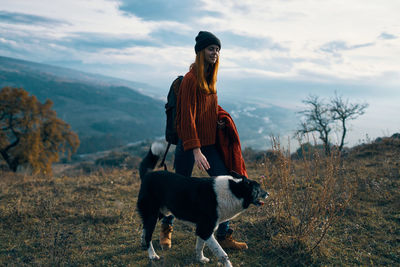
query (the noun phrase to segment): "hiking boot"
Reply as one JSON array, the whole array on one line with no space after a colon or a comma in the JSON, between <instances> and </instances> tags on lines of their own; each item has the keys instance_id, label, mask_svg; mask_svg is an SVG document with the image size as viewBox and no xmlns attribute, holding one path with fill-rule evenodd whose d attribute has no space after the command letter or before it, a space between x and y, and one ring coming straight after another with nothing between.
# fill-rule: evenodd
<instances>
[{"instance_id":1,"label":"hiking boot","mask_svg":"<svg viewBox=\"0 0 400 267\"><path fill-rule=\"evenodd\" d=\"M248 247L246 243L244 242L239 242L234 240L232 236L233 230L229 229L227 235L226 233L225 237L218 237L217 235L217 240L223 249L227 249L242 250L248 249Z\"/></svg>"},{"instance_id":2,"label":"hiking boot","mask_svg":"<svg viewBox=\"0 0 400 267\"><path fill-rule=\"evenodd\" d=\"M160 245L164 251L171 248L171 240L173 228L171 225L162 223L164 224L161 224L160 239Z\"/></svg>"}]
</instances>

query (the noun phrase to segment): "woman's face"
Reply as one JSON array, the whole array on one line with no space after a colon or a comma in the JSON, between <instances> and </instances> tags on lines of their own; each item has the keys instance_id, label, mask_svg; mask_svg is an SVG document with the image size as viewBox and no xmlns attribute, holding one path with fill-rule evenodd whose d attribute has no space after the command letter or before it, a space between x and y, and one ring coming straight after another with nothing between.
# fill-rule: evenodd
<instances>
[{"instance_id":1,"label":"woman's face","mask_svg":"<svg viewBox=\"0 0 400 267\"><path fill-rule=\"evenodd\" d=\"M205 48L205 63L208 64L215 64L219 56L220 51L218 46L216 45L211 45Z\"/></svg>"}]
</instances>

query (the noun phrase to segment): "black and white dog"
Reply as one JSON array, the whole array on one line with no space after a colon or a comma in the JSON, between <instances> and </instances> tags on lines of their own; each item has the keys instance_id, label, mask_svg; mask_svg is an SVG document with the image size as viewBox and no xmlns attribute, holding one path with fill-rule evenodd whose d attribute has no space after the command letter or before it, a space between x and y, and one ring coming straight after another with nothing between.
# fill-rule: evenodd
<instances>
[{"instance_id":1,"label":"black and white dog","mask_svg":"<svg viewBox=\"0 0 400 267\"><path fill-rule=\"evenodd\" d=\"M150 150L141 163L139 167L141 183L137 204L138 211L142 219L143 226L142 243L142 248L147 250L151 260L160 259L154 250L151 240L157 221L164 216L173 214L176 218L194 223L196 227L197 240L196 245L196 257L201 262L206 264L210 260L203 255L203 248L206 243L219 260L226 266L232 266L225 252L212 234L220 223L230 220L238 215L252 204L259 206L264 203L259 199L267 199L268 193L262 190L257 182L250 180L243 176L235 174L210 178L202 178L186 177L166 171L152 171L155 167L160 156L165 150L165 146L160 143L153 143Z\"/></svg>"}]
</instances>

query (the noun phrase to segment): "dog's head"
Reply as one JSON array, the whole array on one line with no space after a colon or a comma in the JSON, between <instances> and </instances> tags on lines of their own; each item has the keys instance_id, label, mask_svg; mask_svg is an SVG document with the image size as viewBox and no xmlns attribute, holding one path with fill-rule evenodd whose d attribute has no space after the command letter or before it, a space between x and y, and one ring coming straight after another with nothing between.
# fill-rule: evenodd
<instances>
[{"instance_id":1,"label":"dog's head","mask_svg":"<svg viewBox=\"0 0 400 267\"><path fill-rule=\"evenodd\" d=\"M243 206L246 210L251 203L257 206L260 206L264 204L263 200L267 198L269 194L261 188L260 184L255 181L249 179L242 175L238 174L234 172L231 172L231 176L236 179L239 179L239 182L232 184L232 190L234 194L240 198L244 199Z\"/></svg>"}]
</instances>

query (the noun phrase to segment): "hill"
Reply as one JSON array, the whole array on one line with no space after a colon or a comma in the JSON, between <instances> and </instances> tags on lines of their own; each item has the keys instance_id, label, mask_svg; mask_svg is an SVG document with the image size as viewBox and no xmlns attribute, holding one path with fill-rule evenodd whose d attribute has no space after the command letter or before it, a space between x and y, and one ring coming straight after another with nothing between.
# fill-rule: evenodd
<instances>
[{"instance_id":1,"label":"hill","mask_svg":"<svg viewBox=\"0 0 400 267\"><path fill-rule=\"evenodd\" d=\"M400 168L400 140L396 138L383 139L353 148L339 162L332 158L315 157L313 161L307 159L293 160L285 156L279 162L275 156L258 163L247 161L250 178L259 180L271 194L265 205L260 208L252 207L231 222L235 238L247 242L250 248L245 251L227 251L234 266L398 266L400 262L399 242L400 238ZM137 169L112 169L73 176L64 173L52 178L1 172L0 178L0 265L21 266L83 266L198 266L194 260L195 232L193 225L176 220L173 235L173 250L161 251L158 242L159 224L153 238L156 251L162 256L162 261L149 263L146 252L140 249L141 223L135 208L139 185ZM323 241L313 250L308 249L306 239L314 245L317 240L308 231L299 236L293 235L303 224L309 224L316 220L315 229L309 230L318 232L330 218L330 214L324 211L336 202L325 205L325 198L341 200L344 191L337 191L335 195L323 195L323 209L316 209L313 214L302 213L309 221L297 216L298 212L322 200L308 197L307 192L318 191L323 184L317 182L326 175L349 186L351 191L338 183L334 185L353 193L350 201L339 213L337 219L325 233ZM277 178L288 178L288 174L297 179L304 175L304 166L309 166L312 179L304 186L293 186L294 193L299 193L305 200L294 202L293 194L284 194L280 199L280 192L275 190L273 180ZM293 213L283 219L279 214L279 206L287 206ZM292 186L292 180L287 183L280 179L283 192ZM216 259L211 257L212 262L204 266L217 266ZM276 169L282 174L275 177L270 168ZM205 249L205 255L210 256L211 252ZM203 176L201 172L196 171L196 175ZM327 193L334 192L326 187ZM291 165L290 172L285 168ZM333 171L336 176L330 176Z\"/></svg>"},{"instance_id":2,"label":"hill","mask_svg":"<svg viewBox=\"0 0 400 267\"><path fill-rule=\"evenodd\" d=\"M80 153L88 153L111 148L117 146L162 135L164 122L164 103L125 86L119 86L117 82L110 79L103 78L99 76L57 67L8 58L0 57L0 88L6 86L21 87L38 98L42 102L48 99L53 100L53 106L59 117L70 124L81 140Z\"/></svg>"}]
</instances>

